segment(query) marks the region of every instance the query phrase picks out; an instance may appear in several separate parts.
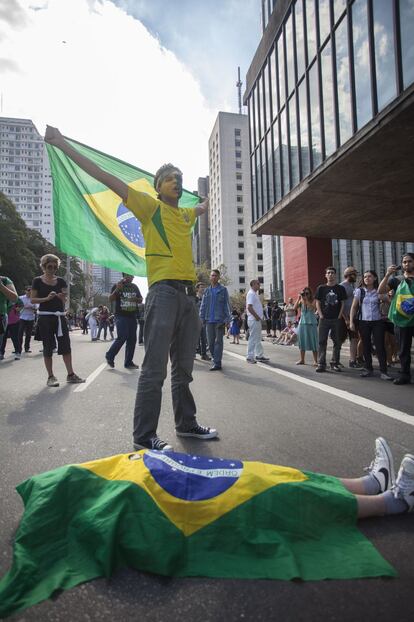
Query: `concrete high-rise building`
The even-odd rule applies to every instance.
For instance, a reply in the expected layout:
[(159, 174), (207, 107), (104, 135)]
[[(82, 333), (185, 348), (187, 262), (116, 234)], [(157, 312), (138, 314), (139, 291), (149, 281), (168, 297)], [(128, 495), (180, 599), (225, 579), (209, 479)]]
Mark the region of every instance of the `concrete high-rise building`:
[(54, 244), (54, 226), (52, 204), (52, 180), (44, 141), (31, 120), (24, 119), (0, 117), (0, 189), (14, 204), (18, 212), (28, 227), (40, 232), (49, 241)]
[[(262, 0), (263, 34), (247, 74), (244, 100), (249, 112), (252, 183), (253, 232), (264, 235), (283, 236), (281, 256), (284, 263), (283, 281), (285, 296), (295, 295), (304, 285), (314, 286), (321, 280), (325, 266), (333, 261), (341, 273), (346, 265), (355, 265), (359, 270), (373, 268), (381, 275), (388, 263), (399, 263), (402, 251), (413, 249), (414, 223), (412, 218), (414, 153), (412, 148), (414, 137), (414, 4), (403, 0)], [(277, 269), (265, 261), (267, 275), (277, 274)]]
[[(196, 219), (195, 225), (193, 231), (192, 243), (193, 251), (193, 256), (196, 267), (206, 262), (209, 267), (211, 262), (210, 245), (210, 221), (209, 210)], [(209, 193), (209, 176), (205, 177), (200, 177), (198, 180), (197, 194), (201, 197), (207, 197)]]
[(252, 216), (251, 207), (251, 191), (249, 153), (249, 137), (248, 116), (241, 114), (219, 112), (209, 140), (210, 217), (211, 261), (211, 268), (225, 264), (230, 282), (228, 288), (230, 293), (244, 291), (252, 278), (258, 278), (263, 284), (263, 260), (262, 237), (251, 233)]

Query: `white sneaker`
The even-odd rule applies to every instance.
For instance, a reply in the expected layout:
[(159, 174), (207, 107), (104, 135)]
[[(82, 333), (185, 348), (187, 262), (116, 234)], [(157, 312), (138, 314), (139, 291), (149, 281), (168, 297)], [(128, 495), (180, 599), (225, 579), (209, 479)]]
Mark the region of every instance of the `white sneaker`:
[(390, 381), (394, 379), (389, 375), (386, 373), (381, 373), (380, 375), (380, 379), (386, 381)]
[(255, 359), (256, 361), (261, 362), (266, 362), (270, 360), (269, 358), (264, 356), (258, 357), (256, 355)]
[(59, 386), (59, 382), (56, 377), (52, 375), (52, 376), (49, 377), (47, 381), (47, 386), (50, 387), (57, 387)]
[(404, 500), (408, 507), (408, 512), (414, 512), (414, 455), (410, 454), (406, 454), (401, 463), (394, 489), (394, 497)]
[(392, 488), (395, 482), (395, 477), (392, 453), (388, 444), (384, 438), (380, 437), (375, 440), (375, 457), (374, 459), (366, 470), (375, 477), (380, 487), (380, 494)]
[(21, 354), (19, 353), (15, 353), (15, 355), (14, 359), (16, 360), (20, 360), (21, 358)]

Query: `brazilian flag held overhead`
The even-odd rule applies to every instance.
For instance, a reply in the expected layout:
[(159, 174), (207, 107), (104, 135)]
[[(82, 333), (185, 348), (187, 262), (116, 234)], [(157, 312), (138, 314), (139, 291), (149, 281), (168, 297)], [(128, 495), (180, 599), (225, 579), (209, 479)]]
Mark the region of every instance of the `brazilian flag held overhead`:
[(148, 572), (177, 577), (194, 576), (237, 578), (296, 579), (311, 580), (395, 576), (395, 571), (356, 527), (357, 506), (355, 497), (334, 477), (258, 462), (244, 462), (170, 452), (165, 454), (147, 449), (135, 453), (118, 455), (82, 464), (63, 467), (35, 476), (19, 485), (17, 489), (25, 504), (25, 511), (16, 535), (12, 567), (0, 582), (0, 617), (9, 615), (50, 597), (56, 590), (67, 589), (97, 577), (109, 577), (117, 568), (130, 567)]
[[(47, 148), (53, 181), (53, 203), (55, 227), (55, 245), (63, 252), (115, 270), (141, 276), (146, 276), (145, 245), (140, 222), (123, 204), (120, 198), (100, 182), (88, 175), (59, 149), (47, 143)], [(77, 151), (92, 160), (97, 166), (114, 175), (132, 187), (156, 198), (152, 175), (133, 166), (71, 139), (65, 139)], [(178, 206), (183, 207), (195, 207), (199, 201), (199, 197), (184, 190)]]

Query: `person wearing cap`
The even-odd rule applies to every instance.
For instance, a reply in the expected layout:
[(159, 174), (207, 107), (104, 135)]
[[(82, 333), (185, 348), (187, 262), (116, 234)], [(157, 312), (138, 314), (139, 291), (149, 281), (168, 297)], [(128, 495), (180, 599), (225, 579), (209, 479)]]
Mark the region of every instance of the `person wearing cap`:
[(359, 369), (363, 366), (358, 361), (357, 357), (358, 341), (358, 331), (350, 331), (350, 313), (354, 297), (355, 285), (358, 273), (356, 268), (352, 266), (348, 266), (344, 272), (344, 280), (339, 284), (345, 289), (347, 296), (343, 306), (340, 331), (342, 345), (348, 336), (350, 344), (350, 352), (349, 367)]
[(154, 182), (157, 198), (136, 190), (117, 177), (101, 169), (93, 162), (73, 149), (57, 129), (47, 126), (44, 140), (60, 149), (86, 172), (109, 188), (122, 199), (125, 205), (141, 222), (146, 248), (147, 273), (149, 289), (145, 304), (145, 326), (144, 331), (145, 353), (138, 384), (134, 414), (134, 449), (148, 448), (163, 451), (172, 451), (172, 446), (158, 437), (157, 430), (161, 406), (162, 388), (167, 372), (168, 356), (171, 360), (171, 381), (174, 417), (177, 436), (210, 439), (218, 435), (217, 430), (199, 425), (196, 418), (196, 406), (189, 387), (191, 381), (196, 347), (200, 332), (200, 321), (196, 306), (194, 285), (196, 276), (192, 255), (192, 245), (191, 232), (196, 218), (208, 210), (208, 198), (195, 208), (180, 208), (179, 203), (182, 192), (182, 172), (171, 163), (162, 165), (155, 174)]

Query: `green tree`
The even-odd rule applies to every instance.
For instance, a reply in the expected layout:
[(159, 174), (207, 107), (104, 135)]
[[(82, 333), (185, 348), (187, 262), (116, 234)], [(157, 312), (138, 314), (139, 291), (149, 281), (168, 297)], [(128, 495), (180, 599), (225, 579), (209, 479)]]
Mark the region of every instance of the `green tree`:
[[(34, 277), (41, 273), (40, 260), (43, 254), (51, 253), (57, 255), (62, 261), (58, 274), (64, 278), (66, 274), (66, 255), (45, 239), (38, 231), (28, 228), (18, 213), (14, 205), (4, 194), (0, 192), (0, 249), (2, 266), (0, 272), (11, 279), (14, 283), (17, 291), (22, 292), (25, 286), (31, 283)], [(71, 278), (70, 307), (73, 311), (80, 306), (82, 300), (85, 296), (86, 283), (84, 274), (77, 259), (71, 257)]]
[(210, 280), (210, 273), (212, 269), (218, 269), (220, 272), (220, 282), (222, 285), (227, 287), (231, 284), (231, 280), (228, 275), (227, 267), (223, 264), (221, 264), (215, 268), (210, 267), (207, 262), (203, 262), (200, 266), (196, 266), (196, 270), (197, 280), (206, 284), (209, 284)]

